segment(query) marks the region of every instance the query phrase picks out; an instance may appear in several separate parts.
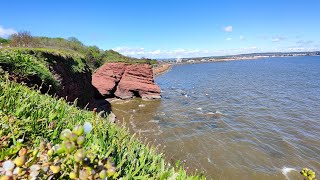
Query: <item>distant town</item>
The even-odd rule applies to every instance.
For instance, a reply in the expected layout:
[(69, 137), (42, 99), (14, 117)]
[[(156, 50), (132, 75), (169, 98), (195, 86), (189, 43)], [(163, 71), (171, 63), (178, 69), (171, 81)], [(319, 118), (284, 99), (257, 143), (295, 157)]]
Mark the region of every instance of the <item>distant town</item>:
[(186, 58), (177, 58), (163, 59), (159, 59), (160, 63), (161, 61), (163, 62), (175, 64), (201, 63), (208, 62), (218, 62), (225, 61), (244, 60), (248, 60), (264, 58), (279, 57), (284, 57), (303, 56), (320, 56), (320, 51), (316, 51), (314, 52), (282, 52), (262, 53), (240, 54), (239, 55), (219, 56), (202, 57)]

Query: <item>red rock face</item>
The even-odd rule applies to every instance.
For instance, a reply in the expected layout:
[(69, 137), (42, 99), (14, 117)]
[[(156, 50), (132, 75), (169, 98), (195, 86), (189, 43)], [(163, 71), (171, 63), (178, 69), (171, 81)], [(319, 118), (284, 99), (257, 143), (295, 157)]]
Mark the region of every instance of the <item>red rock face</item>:
[(160, 93), (160, 87), (154, 84), (153, 71), (151, 66), (147, 64), (135, 64), (133, 65), (128, 65), (118, 85), (116, 90), (115, 95), (116, 96), (122, 99), (126, 99), (131, 98), (134, 96), (139, 96), (143, 98), (144, 99), (157, 99), (161, 98)]
[(120, 80), (125, 70), (126, 64), (122, 63), (107, 63), (102, 66), (93, 74), (92, 81), (93, 86), (98, 90), (100, 94), (106, 97), (113, 96), (116, 89), (116, 87)]
[(160, 87), (155, 84), (153, 76), (153, 71), (151, 66), (147, 64), (135, 64), (131, 65), (122, 63), (107, 63), (97, 70), (93, 76), (93, 84), (98, 90), (101, 94), (107, 97), (113, 95), (119, 98), (124, 99), (128, 99), (136, 96), (141, 97), (144, 99), (157, 99), (161, 98), (160, 93), (161, 92)]

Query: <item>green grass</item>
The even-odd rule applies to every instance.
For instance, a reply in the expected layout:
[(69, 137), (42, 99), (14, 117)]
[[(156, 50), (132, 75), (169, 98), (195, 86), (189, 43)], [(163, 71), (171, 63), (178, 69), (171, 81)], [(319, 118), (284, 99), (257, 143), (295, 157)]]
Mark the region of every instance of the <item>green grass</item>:
[(112, 160), (115, 164), (117, 172), (113, 178), (134, 179), (204, 179), (204, 176), (192, 175), (187, 175), (185, 170), (181, 167), (172, 168), (165, 163), (163, 154), (158, 152), (154, 146), (143, 143), (133, 136), (131, 136), (125, 128), (109, 122), (107, 120), (92, 112), (81, 110), (74, 106), (69, 104), (62, 99), (55, 99), (48, 95), (43, 95), (39, 92), (28, 88), (14, 82), (11, 82), (2, 76), (0, 80), (0, 161), (10, 157), (18, 151), (11, 146), (21, 138), (23, 141), (23, 145), (30, 148), (37, 147), (42, 140), (54, 143), (60, 143), (59, 135), (63, 129), (67, 128), (72, 129), (75, 125), (90, 122), (94, 128), (88, 137), (85, 147), (90, 147), (90, 151), (105, 157), (111, 156)]
[(84, 57), (78, 53), (66, 50), (59, 50), (40, 48), (4, 48), (0, 50), (0, 67), (4, 70), (9, 72), (13, 77), (17, 77), (24, 82), (30, 80), (33, 84), (36, 78), (41, 84), (41, 80), (47, 87), (51, 85), (54, 93), (60, 86), (60, 82), (55, 76), (52, 70), (56, 63), (60, 63), (63, 64), (63, 69), (70, 75), (74, 74), (79, 73), (91, 72), (86, 64)]
[(122, 62), (130, 64), (144, 64), (144, 63), (152, 65), (157, 64), (157, 61), (155, 60), (143, 58), (139, 59), (138, 58), (134, 58), (126, 56), (123, 55), (113, 50), (108, 50), (103, 53), (105, 53), (104, 55), (103, 62)]
[(59, 82), (55, 79), (53, 74), (49, 71), (48, 67), (48, 63), (41, 59), (39, 59), (34, 56), (20, 51), (4, 49), (0, 51), (0, 67), (2, 66), (3, 69), (8, 71), (18, 77), (25, 78), (29, 78), (35, 76), (42, 80), (45, 84), (50, 84), (54, 86), (54, 87), (58, 87), (59, 86)]
[(55, 61), (59, 60), (63, 62), (66, 66), (70, 66), (70, 71), (71, 69), (72, 73), (77, 73), (77, 72), (81, 73), (87, 70), (87, 66), (84, 55), (81, 54), (74, 51), (68, 50), (55, 49), (45, 48), (5, 48), (4, 51), (10, 51), (25, 54), (29, 54), (35, 57), (38, 61), (43, 62), (49, 63), (49, 65), (53, 63), (57, 63)]

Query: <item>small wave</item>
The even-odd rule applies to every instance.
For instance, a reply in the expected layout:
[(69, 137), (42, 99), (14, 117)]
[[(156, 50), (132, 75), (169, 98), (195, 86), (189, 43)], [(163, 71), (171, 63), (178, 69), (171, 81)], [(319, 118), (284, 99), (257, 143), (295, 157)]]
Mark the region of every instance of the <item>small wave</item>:
[(224, 114), (223, 113), (219, 111), (214, 111), (216, 112), (209, 112), (204, 115), (215, 117), (218, 118), (224, 116)]
[(142, 133), (152, 132), (152, 130), (145, 130), (139, 129), (138, 132), (139, 134)]
[(281, 170), (282, 174), (286, 177), (287, 180), (290, 180), (289, 176), (288, 178), (288, 173), (290, 173), (292, 171), (297, 171), (297, 170), (293, 168), (283, 167)]
[(149, 122), (155, 123), (159, 123), (159, 120), (150, 120)]
[(196, 109), (201, 111), (202, 109), (203, 108), (199, 107)]
[(157, 136), (163, 133), (163, 131), (159, 129), (158, 133), (154, 134)]

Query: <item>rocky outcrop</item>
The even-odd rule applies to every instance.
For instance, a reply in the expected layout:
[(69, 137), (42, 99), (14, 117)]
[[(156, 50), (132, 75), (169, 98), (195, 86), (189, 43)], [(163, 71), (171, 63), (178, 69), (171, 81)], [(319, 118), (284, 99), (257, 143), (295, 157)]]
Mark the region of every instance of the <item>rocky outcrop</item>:
[(92, 83), (95, 88), (105, 97), (117, 97), (123, 99), (128, 99), (134, 97), (140, 97), (144, 99), (157, 99), (161, 98), (160, 93), (161, 91), (159, 86), (154, 83), (153, 71), (151, 66), (147, 64), (136, 64), (114, 63), (107, 63), (101, 67), (93, 74)]
[(116, 90), (115, 95), (116, 96), (122, 99), (126, 99), (131, 98), (134, 96), (138, 96), (143, 98), (144, 99), (157, 99), (161, 98), (160, 93), (160, 87), (154, 84), (153, 71), (151, 66), (147, 64), (135, 64), (133, 65), (128, 65), (118, 85)]
[(92, 81), (93, 86), (99, 91), (99, 93), (105, 97), (113, 97), (116, 90), (116, 88), (125, 70), (126, 66), (126, 64), (122, 63), (107, 63), (102, 66), (93, 74)]

